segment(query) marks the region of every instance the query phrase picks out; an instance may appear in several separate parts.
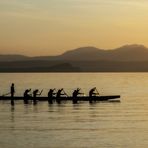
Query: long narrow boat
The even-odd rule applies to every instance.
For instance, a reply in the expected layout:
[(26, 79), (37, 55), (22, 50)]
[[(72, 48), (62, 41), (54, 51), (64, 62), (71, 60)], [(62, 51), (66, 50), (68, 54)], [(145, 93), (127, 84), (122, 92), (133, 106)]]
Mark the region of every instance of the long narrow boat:
[[(80, 101), (91, 101), (89, 100), (98, 101), (106, 101), (114, 99), (116, 99), (120, 98), (120, 95), (114, 95), (110, 96), (94, 96), (90, 98), (89, 96), (79, 96), (76, 98), (75, 98), (71, 96), (65, 97), (63, 96), (59, 98), (53, 97), (51, 100), (57, 100), (57, 99), (61, 101), (68, 101), (77, 99), (75, 100)], [(24, 97), (20, 96), (16, 96), (12, 98), (9, 96), (0, 96), (0, 100), (12, 100), (10, 99), (17, 100), (24, 100)], [(46, 101), (50, 100), (50, 99), (50, 98), (42, 96), (34, 98), (32, 97), (26, 99), (29, 100), (35, 100), (33, 99), (40, 101)]]

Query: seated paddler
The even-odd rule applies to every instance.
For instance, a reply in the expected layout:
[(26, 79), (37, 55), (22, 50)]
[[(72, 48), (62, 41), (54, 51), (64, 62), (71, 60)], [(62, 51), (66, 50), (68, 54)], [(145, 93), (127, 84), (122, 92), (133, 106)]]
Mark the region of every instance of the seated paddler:
[(73, 98), (76, 98), (79, 94), (83, 94), (79, 92), (81, 91), (80, 90), (82, 89), (78, 88), (72, 92), (74, 93), (72, 94)]
[(32, 89), (26, 89), (24, 93), (24, 98), (30, 98), (31, 96), (31, 92), (30, 94), (31, 90)]
[(48, 92), (48, 98), (53, 98), (56, 93), (54, 93), (55, 89), (54, 87), (54, 89), (50, 89)]
[(98, 92), (95, 86), (94, 88), (92, 88), (89, 92), (89, 97), (92, 97), (100, 94)]
[(57, 93), (56, 97), (59, 98), (63, 95), (67, 95), (66, 94), (63, 88), (61, 90), (60, 88), (57, 92)]

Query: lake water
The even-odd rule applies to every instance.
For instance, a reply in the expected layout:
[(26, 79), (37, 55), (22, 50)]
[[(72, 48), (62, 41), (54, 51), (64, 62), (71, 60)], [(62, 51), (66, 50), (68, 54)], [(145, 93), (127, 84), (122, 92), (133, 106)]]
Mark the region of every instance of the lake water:
[(74, 105), (70, 102), (59, 104), (61, 105), (56, 104), (50, 105), (46, 102), (41, 102), (36, 105), (30, 104), (24, 105), (22, 101), (16, 101), (14, 107), (10, 105), (10, 101), (0, 101), (0, 147), (3, 148), (35, 148), (83, 148), (88, 147), (93, 148), (136, 148), (148, 148), (148, 73), (68, 73), (70, 74), (64, 73), (24, 74), (11, 74), (0, 74), (0, 95), (7, 93), (12, 82), (14, 82), (16, 87), (16, 95), (22, 95), (24, 89), (29, 88), (35, 89), (36, 88), (44, 90), (42, 95), (47, 95), (48, 88), (65, 88), (65, 91), (70, 95), (74, 88), (81, 87), (84, 93), (86, 94), (90, 88), (96, 86), (98, 89), (101, 95), (121, 95), (121, 102), (105, 102), (93, 104), (89, 104), (88, 102), (83, 102)]

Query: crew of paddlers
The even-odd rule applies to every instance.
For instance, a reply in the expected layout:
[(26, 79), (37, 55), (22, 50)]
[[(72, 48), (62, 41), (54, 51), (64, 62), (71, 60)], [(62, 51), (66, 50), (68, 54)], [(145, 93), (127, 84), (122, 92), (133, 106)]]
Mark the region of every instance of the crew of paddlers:
[[(60, 103), (61, 100), (59, 99), (63, 96), (69, 97), (66, 92), (65, 92), (63, 88), (59, 89), (56, 91), (55, 87), (54, 89), (49, 89), (48, 94), (48, 102), (51, 103), (52, 103), (53, 99), (54, 99), (58, 102), (56, 103)], [(33, 90), (31, 94), (31, 87), (30, 89), (26, 89), (24, 92), (23, 96), (24, 100), (24, 103), (27, 104), (29, 99), (32, 98), (34, 99), (32, 99), (34, 103), (35, 104), (37, 103), (36, 99), (37, 101), (37, 96), (40, 96), (42, 94), (43, 90), (39, 91), (38, 89)], [(78, 88), (74, 90), (71, 97), (73, 98), (73, 103), (77, 103), (77, 97), (80, 95), (84, 95), (84, 93), (82, 93), (80, 88)], [(90, 102), (92, 101), (91, 98), (92, 100), (93, 96), (99, 95), (99, 93), (96, 88), (95, 86), (94, 88), (90, 89), (89, 94), (88, 98), (89, 97), (90, 97)], [(11, 95), (11, 104), (15, 103), (14, 102), (14, 100), (13, 100), (15, 92), (15, 88), (14, 83), (12, 83), (10, 89), (10, 93), (6, 94), (5, 95), (5, 96), (9, 94)]]

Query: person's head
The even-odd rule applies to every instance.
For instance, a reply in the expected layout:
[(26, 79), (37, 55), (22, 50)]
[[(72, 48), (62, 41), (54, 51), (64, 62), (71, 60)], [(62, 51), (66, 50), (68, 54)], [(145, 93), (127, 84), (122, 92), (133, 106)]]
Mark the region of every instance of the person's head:
[(12, 83), (12, 86), (14, 86), (14, 83)]

